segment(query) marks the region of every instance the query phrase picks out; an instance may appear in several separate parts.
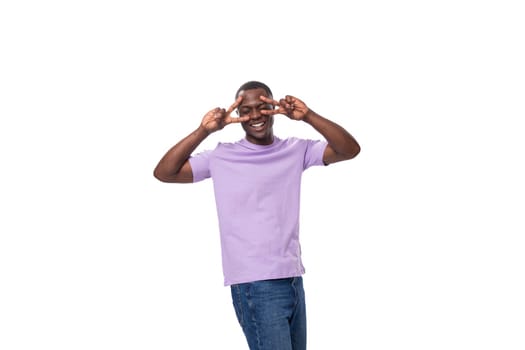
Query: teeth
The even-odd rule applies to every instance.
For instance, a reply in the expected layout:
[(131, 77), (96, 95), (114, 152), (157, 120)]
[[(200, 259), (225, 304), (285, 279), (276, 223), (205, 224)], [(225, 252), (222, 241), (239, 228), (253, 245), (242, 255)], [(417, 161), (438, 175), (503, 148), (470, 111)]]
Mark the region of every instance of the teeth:
[(264, 122), (260, 122), (260, 123), (253, 124), (250, 126), (255, 127), (256, 127), (256, 128), (261, 126), (264, 125)]

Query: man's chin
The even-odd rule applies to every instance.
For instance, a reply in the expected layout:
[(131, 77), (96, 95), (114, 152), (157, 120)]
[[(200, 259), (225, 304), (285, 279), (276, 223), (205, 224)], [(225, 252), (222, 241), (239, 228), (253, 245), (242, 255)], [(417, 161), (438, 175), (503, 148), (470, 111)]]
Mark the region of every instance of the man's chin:
[(246, 135), (246, 139), (247, 139), (251, 142), (257, 144), (265, 145), (266, 144), (271, 144), (273, 141), (273, 134), (263, 133), (265, 134), (253, 133), (247, 133)]

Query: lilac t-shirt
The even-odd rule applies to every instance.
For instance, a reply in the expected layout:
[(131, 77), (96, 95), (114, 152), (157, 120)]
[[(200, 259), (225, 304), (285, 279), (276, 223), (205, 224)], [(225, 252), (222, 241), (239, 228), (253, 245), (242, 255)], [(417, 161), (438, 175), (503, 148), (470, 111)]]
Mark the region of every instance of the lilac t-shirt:
[(218, 216), (221, 241), (224, 284), (228, 285), (253, 281), (298, 276), (304, 274), (299, 239), (299, 218), (301, 177), (304, 170), (314, 165), (323, 165), (323, 154), (328, 142), (291, 138), (283, 140), (276, 137), (271, 145), (256, 145), (244, 139), (234, 143), (219, 143), (216, 148), (193, 155), (189, 160), (192, 170), (194, 183), (212, 177)]

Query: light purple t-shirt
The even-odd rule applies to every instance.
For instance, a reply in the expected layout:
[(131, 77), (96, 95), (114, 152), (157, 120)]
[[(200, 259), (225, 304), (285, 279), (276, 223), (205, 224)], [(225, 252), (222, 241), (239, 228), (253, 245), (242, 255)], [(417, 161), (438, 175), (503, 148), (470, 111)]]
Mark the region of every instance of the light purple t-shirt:
[(283, 140), (276, 137), (271, 145), (256, 145), (244, 139), (234, 143), (219, 143), (216, 148), (193, 155), (189, 160), (192, 170), (194, 183), (212, 177), (218, 216), (221, 241), (224, 284), (228, 285), (253, 281), (298, 276), (304, 274), (299, 239), (299, 217), (301, 177), (304, 170), (314, 165), (323, 165), (323, 154), (328, 142), (291, 138)]

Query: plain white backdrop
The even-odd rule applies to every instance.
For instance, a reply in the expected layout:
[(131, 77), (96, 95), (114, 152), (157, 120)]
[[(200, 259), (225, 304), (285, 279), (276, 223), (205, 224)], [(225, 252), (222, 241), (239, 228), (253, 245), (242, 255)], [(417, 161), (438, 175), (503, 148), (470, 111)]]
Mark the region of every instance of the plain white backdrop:
[[(304, 100), (312, 109), (346, 127), (362, 145), (362, 152), (355, 160), (306, 171), (303, 181), (301, 232), (309, 322), (309, 349), (525, 349), (524, 177), (525, 14), (516, 1), (264, 1), (3, 1), (0, 5), (0, 179), (0, 349), (77, 349), (246, 349), (230, 300), (229, 289), (223, 286), (218, 233), (211, 181), (190, 185), (163, 184), (153, 179), (152, 170), (166, 150), (197, 127), (204, 113), (217, 106), (229, 107), (239, 85), (253, 78), (268, 83), (277, 98), (290, 93)], [(278, 136), (320, 137), (310, 127), (278, 117), (274, 129)], [(212, 147), (219, 141), (233, 141), (243, 137), (241, 126), (233, 125), (207, 139), (200, 148)]]

